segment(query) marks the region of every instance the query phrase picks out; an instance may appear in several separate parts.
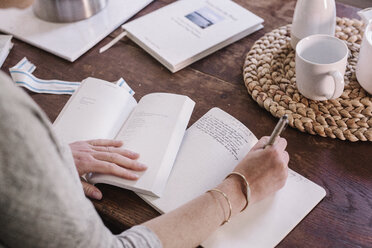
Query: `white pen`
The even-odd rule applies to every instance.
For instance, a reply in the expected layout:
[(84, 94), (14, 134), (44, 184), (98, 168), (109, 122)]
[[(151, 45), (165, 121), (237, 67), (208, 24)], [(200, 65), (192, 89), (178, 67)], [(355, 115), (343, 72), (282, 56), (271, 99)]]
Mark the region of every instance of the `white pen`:
[(104, 52), (110, 48), (115, 44), (121, 39), (127, 35), (127, 32), (124, 31), (121, 33), (111, 41), (107, 44), (104, 46), (100, 48), (99, 53), (103, 53)]
[(263, 147), (269, 146), (274, 144), (277, 138), (282, 132), (284, 130), (288, 123), (288, 116), (285, 114), (280, 118), (271, 135), (269, 140), (265, 146)]

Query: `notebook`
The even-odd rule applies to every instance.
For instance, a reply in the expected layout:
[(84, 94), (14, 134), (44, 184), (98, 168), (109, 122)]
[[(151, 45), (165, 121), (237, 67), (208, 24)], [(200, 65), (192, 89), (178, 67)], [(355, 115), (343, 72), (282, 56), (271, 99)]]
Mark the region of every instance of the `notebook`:
[[(257, 141), (255, 135), (246, 127), (232, 116), (218, 108), (213, 108), (187, 130), (163, 195), (159, 198), (139, 194), (142, 198), (156, 209), (162, 213), (167, 213), (180, 206), (219, 184), (247, 153)], [(289, 170), (289, 175), (285, 186), (273, 195), (255, 204), (251, 205), (242, 213), (232, 218), (230, 222), (222, 226), (205, 241), (201, 246), (214, 248), (239, 247), (251, 247), (255, 248), (264, 247), (274, 247), (323, 199), (326, 194), (325, 190), (321, 187), (292, 170)]]

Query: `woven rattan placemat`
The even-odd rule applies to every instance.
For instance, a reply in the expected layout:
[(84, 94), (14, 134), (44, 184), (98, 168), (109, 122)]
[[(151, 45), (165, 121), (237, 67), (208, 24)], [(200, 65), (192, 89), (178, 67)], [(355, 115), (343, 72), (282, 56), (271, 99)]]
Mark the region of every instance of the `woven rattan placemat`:
[(295, 69), (295, 52), (290, 45), (290, 25), (284, 26), (267, 33), (254, 44), (246, 57), (243, 69), (243, 73), (245, 84), (249, 93), (256, 102), (277, 118), (288, 113), (289, 125), (298, 129), (303, 132), (307, 132), (311, 134), (351, 141), (372, 141), (372, 97), (359, 84), (356, 79), (355, 72), (363, 31), (363, 26), (361, 21), (355, 19), (337, 18), (336, 36), (346, 42), (350, 51), (347, 68), (345, 75), (345, 83), (349, 83), (345, 88), (340, 98), (326, 101), (314, 101), (306, 98), (299, 93), (296, 86)]

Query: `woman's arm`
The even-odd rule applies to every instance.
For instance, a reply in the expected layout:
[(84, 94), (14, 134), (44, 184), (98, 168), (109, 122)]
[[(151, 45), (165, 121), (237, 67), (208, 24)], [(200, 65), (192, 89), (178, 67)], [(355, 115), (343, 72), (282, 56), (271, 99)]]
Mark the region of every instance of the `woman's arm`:
[[(144, 225), (148, 227), (156, 233), (161, 241), (164, 247), (195, 247), (203, 241), (213, 232), (226, 220), (229, 213), (229, 205), (223, 195), (217, 192), (207, 192), (179, 208), (171, 212), (144, 223)], [(285, 149), (287, 144), (285, 139), (281, 138), (272, 146), (264, 149), (262, 148), (269, 138), (265, 137), (260, 140), (255, 146), (237, 166), (234, 171), (242, 173), (246, 177), (251, 189), (251, 202), (248, 204), (253, 204), (258, 201), (273, 193), (284, 186), (287, 177), (289, 156)], [(232, 205), (232, 217), (237, 216), (246, 204), (246, 199), (245, 194), (242, 190), (242, 179), (236, 176), (231, 176), (224, 180), (221, 184), (216, 187), (227, 195)]]
[[(156, 233), (165, 247), (193, 247), (198, 245), (220, 226), (229, 216), (229, 204), (222, 194), (214, 191), (205, 193), (176, 210), (154, 219), (144, 224)], [(289, 155), (285, 150), (287, 144), (285, 139), (281, 138), (272, 146), (265, 149), (262, 148), (268, 142), (268, 137), (263, 137), (237, 166), (234, 171), (238, 172), (244, 175), (249, 183), (252, 194), (249, 204), (253, 204), (276, 191), (284, 185), (287, 176)], [(138, 154), (120, 148), (122, 144), (120, 141), (108, 140), (93, 140), (89, 141), (76, 142), (70, 145), (77, 169), (80, 175), (90, 172), (99, 172), (136, 180), (131, 170), (142, 170), (146, 168), (137, 162)], [(232, 206), (232, 217), (238, 214), (246, 204), (246, 196), (242, 179), (236, 176), (230, 176), (215, 188), (226, 194)], [(103, 195), (93, 186), (83, 181), (83, 187), (87, 196), (100, 199)], [(101, 197), (93, 197), (98, 193)]]
[[(141, 226), (137, 226), (117, 236), (113, 235), (103, 224), (92, 204), (84, 197), (72, 159), (68, 148), (59, 144), (46, 117), (24, 92), (14, 87), (9, 78), (0, 72), (0, 132), (3, 136), (0, 140), (0, 224), (0, 243), (8, 247), (131, 247), (160, 247), (159, 239), (165, 247), (193, 247), (205, 240), (227, 217), (229, 210), (226, 199), (217, 192), (206, 193), (174, 211), (154, 219)], [(285, 151), (286, 142), (281, 138), (274, 146), (262, 149), (266, 140), (262, 139), (234, 170), (246, 176), (252, 190), (251, 205), (284, 185), (287, 172), (288, 155)], [(227, 195), (232, 205), (232, 215), (235, 216), (245, 206), (245, 197), (241, 189), (241, 180), (233, 175), (216, 187)]]
[(143, 226), (137, 226), (117, 236), (113, 235), (103, 224), (93, 205), (84, 195), (72, 157), (69, 147), (60, 143), (53, 131), (49, 121), (34, 102), (4, 74), (0, 72), (0, 201), (0, 246), (11, 247), (116, 247), (161, 247), (156, 235)]
[[(194, 247), (201, 243), (227, 219), (229, 214), (229, 206), (223, 195), (217, 192), (207, 192), (178, 209), (154, 219), (144, 224), (156, 233), (165, 247)], [(263, 148), (269, 137), (263, 137), (237, 166), (234, 171), (241, 173), (247, 177), (252, 193), (249, 205), (253, 204), (276, 191), (284, 185), (287, 176), (289, 155), (285, 150), (287, 144), (285, 139), (281, 138), (271, 147)], [(99, 172), (119, 176), (124, 178), (136, 180), (130, 170), (145, 170), (144, 166), (135, 161), (140, 155), (121, 148), (122, 142), (111, 140), (94, 140), (88, 141), (76, 142), (70, 145), (77, 169), (80, 175), (90, 172)], [(216, 187), (227, 195), (232, 205), (232, 217), (238, 214), (246, 204), (243, 180), (236, 176), (230, 176)], [(85, 194), (90, 197), (100, 199), (103, 195), (92, 185), (82, 181)], [(99, 197), (94, 196), (99, 193)]]

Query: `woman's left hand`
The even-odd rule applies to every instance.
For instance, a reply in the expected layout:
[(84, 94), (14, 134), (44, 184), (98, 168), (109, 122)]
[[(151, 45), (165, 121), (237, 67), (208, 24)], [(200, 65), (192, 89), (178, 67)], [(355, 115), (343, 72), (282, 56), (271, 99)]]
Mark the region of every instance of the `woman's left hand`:
[[(80, 141), (71, 143), (70, 146), (76, 167), (79, 174), (81, 176), (87, 173), (94, 172), (113, 175), (130, 180), (137, 180), (139, 177), (132, 171), (143, 171), (147, 169), (145, 165), (138, 162), (139, 154), (122, 148), (123, 142), (115, 140), (97, 139), (98, 140)], [(84, 191), (87, 196), (96, 199), (102, 199), (102, 194), (98, 188), (84, 181), (82, 181)]]

